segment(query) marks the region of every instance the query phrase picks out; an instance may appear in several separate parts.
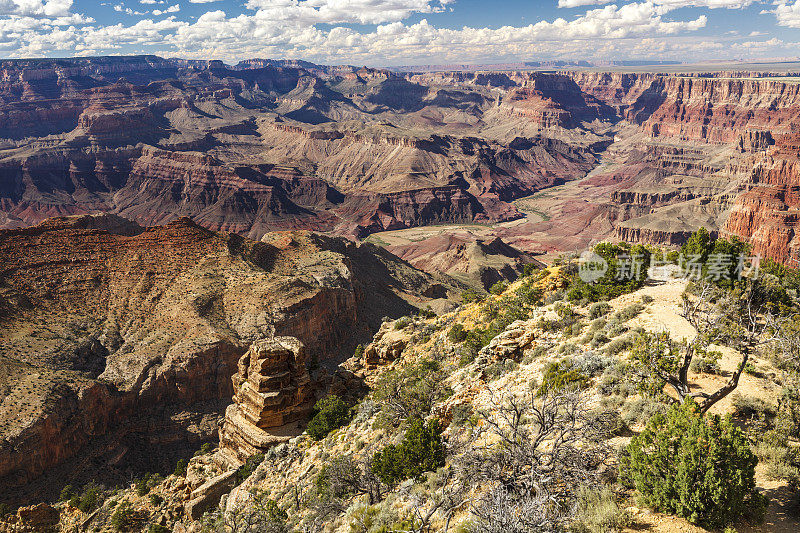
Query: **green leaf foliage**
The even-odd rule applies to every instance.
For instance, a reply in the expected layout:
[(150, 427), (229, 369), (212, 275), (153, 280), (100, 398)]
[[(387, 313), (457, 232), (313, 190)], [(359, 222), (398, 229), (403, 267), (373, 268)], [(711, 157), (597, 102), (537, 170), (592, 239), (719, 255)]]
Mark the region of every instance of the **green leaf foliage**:
[(306, 431), (314, 440), (320, 440), (334, 430), (347, 424), (350, 419), (350, 407), (341, 399), (335, 395), (331, 395), (317, 402), (314, 409), (316, 412), (308, 424)]
[(375, 453), (373, 457), (371, 468), (375, 475), (388, 485), (392, 486), (405, 479), (412, 478), (419, 479), (424, 472), (433, 471), (445, 465), (445, 451), (441, 436), (442, 429), (436, 421), (426, 423), (419, 419), (414, 419), (410, 423), (402, 442), (398, 445), (390, 445)]
[(696, 403), (690, 398), (680, 405), (675, 405), (665, 414), (654, 414), (641, 434), (635, 436), (620, 459), (620, 472), (622, 481), (637, 490), (647, 505), (661, 512), (674, 514), (711, 528), (720, 528), (749, 513), (759, 514), (765, 506), (764, 498), (755, 489), (755, 468), (757, 460), (740, 429), (733, 425), (730, 420), (714, 416), (703, 418)]

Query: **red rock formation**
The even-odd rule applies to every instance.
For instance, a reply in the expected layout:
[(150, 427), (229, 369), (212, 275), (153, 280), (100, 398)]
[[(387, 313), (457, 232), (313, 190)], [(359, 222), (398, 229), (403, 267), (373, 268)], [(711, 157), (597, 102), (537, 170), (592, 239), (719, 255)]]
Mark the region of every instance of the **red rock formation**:
[(729, 233), (740, 236), (752, 244), (753, 253), (772, 258), (785, 263), (792, 263), (798, 259), (797, 255), (800, 244), (796, 230), (800, 216), (800, 162), (796, 159), (779, 159), (767, 158), (753, 170), (751, 178), (744, 191), (736, 199), (724, 229)]
[(226, 409), (225, 420), (220, 430), (220, 459), (229, 466), (239, 466), (250, 457), (286, 440), (300, 432), (296, 423), (307, 418), (313, 404), (313, 397), (310, 393), (310, 380), (306, 366), (308, 357), (303, 344), (293, 337), (278, 337), (254, 342), (238, 362), (238, 372), (233, 376), (234, 402)]
[(269, 244), (211, 232), (184, 218), (164, 226), (144, 229), (116, 217), (85, 217), (50, 220), (37, 227), (0, 231), (0, 352), (2, 356), (0, 379), (0, 494), (22, 500), (29, 493), (49, 494), (60, 489), (48, 480), (76, 476), (124, 476), (127, 469), (167, 469), (181, 449), (194, 448), (216, 432), (216, 420), (232, 394), (231, 380), (237, 361), (255, 339), (288, 334), (302, 340), (311, 356), (321, 359), (351, 354), (355, 344), (375, 330), (383, 317), (413, 310), (398, 294), (424, 292), (434, 280), (376, 248), (302, 232), (270, 235)]

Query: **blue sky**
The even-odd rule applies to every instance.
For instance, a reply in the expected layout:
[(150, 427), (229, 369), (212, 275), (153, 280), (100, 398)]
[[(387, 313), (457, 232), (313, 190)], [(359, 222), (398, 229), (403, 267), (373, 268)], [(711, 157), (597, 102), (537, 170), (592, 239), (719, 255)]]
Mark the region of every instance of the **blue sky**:
[(288, 58), (327, 63), (367, 64), (373, 66), (421, 64), (512, 62), (559, 59), (614, 60), (675, 60), (679, 61), (793, 59), (800, 57), (800, 0), (661, 0), (639, 1), (577, 0), (106, 0), (0, 0), (0, 57), (59, 57), (77, 55), (151, 53), (172, 57), (219, 59), (232, 63), (251, 57)]

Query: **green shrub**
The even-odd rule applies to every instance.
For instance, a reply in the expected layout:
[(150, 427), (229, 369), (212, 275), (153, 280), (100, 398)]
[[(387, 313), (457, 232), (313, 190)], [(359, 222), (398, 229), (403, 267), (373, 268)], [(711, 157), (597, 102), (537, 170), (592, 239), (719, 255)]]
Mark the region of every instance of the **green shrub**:
[(448, 339), (453, 343), (460, 343), (466, 340), (467, 336), (467, 332), (465, 330), (463, 325), (459, 323), (455, 323), (450, 329), (448, 333)]
[(394, 329), (397, 330), (402, 330), (409, 326), (411, 323), (411, 318), (409, 317), (402, 317), (398, 319), (397, 319), (394, 324)]
[(718, 363), (719, 358), (709, 357), (695, 357), (690, 364), (690, 370), (696, 373), (700, 373), (720, 375), (722, 371)]
[(147, 529), (147, 533), (171, 533), (172, 530), (169, 528), (160, 524), (151, 523)]
[(649, 304), (653, 302), (654, 300), (654, 298), (652, 296), (648, 295), (642, 295), (641, 300), (643, 304)]
[(461, 293), (462, 302), (466, 304), (474, 302), (479, 302), (484, 298), (474, 290), (468, 289)]
[(593, 320), (604, 316), (610, 312), (611, 306), (605, 301), (604, 301), (594, 303), (590, 306), (588, 311), (589, 319)]
[(132, 504), (128, 501), (123, 501), (116, 509), (112, 515), (111, 520), (112, 526), (118, 531), (126, 531), (132, 528), (136, 522), (135, 515)]
[(211, 443), (207, 442), (203, 444), (202, 444), (201, 448), (197, 451), (194, 454), (194, 456), (206, 455), (211, 453), (213, 451), (214, 447), (215, 446)]
[(91, 512), (101, 505), (104, 499), (103, 488), (99, 485), (93, 482), (92, 482), (83, 487), (82, 494), (74, 494), (70, 500), (70, 505), (81, 510), (82, 512), (87, 513)]
[(314, 408), (315, 412), (306, 429), (306, 431), (312, 439), (319, 441), (334, 430), (347, 424), (351, 419), (349, 406), (336, 395), (331, 395), (317, 402)]
[(161, 505), (164, 501), (164, 497), (159, 494), (150, 494), (149, 498), (150, 502), (153, 506), (157, 506)]
[(436, 421), (425, 423), (418, 418), (411, 421), (400, 445), (390, 445), (374, 454), (371, 467), (372, 472), (386, 484), (392, 486), (401, 481), (410, 478), (419, 479), (424, 472), (433, 471), (445, 465), (445, 450), (441, 436), (441, 429)]
[(174, 471), (174, 475), (181, 477), (186, 476), (188, 463), (185, 459), (178, 460)]
[(62, 488), (61, 493), (60, 491), (59, 501), (69, 501), (75, 494), (75, 490), (72, 484), (68, 484)]
[(575, 367), (571, 361), (563, 360), (562, 361), (549, 363), (545, 368), (543, 374), (543, 379), (537, 394), (541, 396), (548, 392), (566, 389), (574, 390), (577, 389), (585, 389), (589, 383), (589, 377), (582, 372), (579, 368)]
[(439, 362), (431, 359), (426, 359), (418, 362), (385, 372), (378, 381), (374, 390), (374, 398), (376, 403), (382, 406), (383, 413), (393, 421), (427, 417), (434, 405), (449, 396), (452, 392), (444, 383), (445, 374)]
[(136, 494), (141, 497), (146, 495), (149, 493), (150, 489), (148, 485), (149, 475), (147, 474), (140, 478), (136, 481), (135, 486)]
[(248, 458), (244, 464), (239, 467), (236, 472), (236, 476), (237, 484), (247, 479), (264, 460), (264, 455), (260, 453), (248, 457)]
[(644, 305), (638, 302), (627, 306), (614, 314), (612, 318), (622, 322), (626, 322), (633, 319), (641, 313), (644, 309)]
[(744, 396), (736, 392), (732, 397), (732, 402), (736, 415), (746, 419), (766, 421), (775, 416), (776, 410), (774, 406), (760, 397), (750, 396)]
[(631, 523), (631, 518), (628, 513), (617, 504), (613, 493), (607, 486), (600, 489), (593, 489), (586, 487), (581, 487), (578, 491), (577, 505), (572, 530), (576, 533), (610, 533), (620, 531)]
[(490, 287), (489, 292), (494, 295), (500, 295), (509, 287), (509, 282), (505, 280), (502, 280), (497, 282)]
[(650, 251), (642, 245), (631, 246), (625, 243), (615, 244), (604, 242), (597, 244), (592, 251), (604, 260), (608, 267), (600, 279), (587, 283), (580, 279), (577, 267), (571, 274), (570, 287), (566, 295), (570, 301), (577, 302), (585, 299), (594, 302), (611, 299), (618, 296), (635, 290), (641, 287), (646, 279), (646, 273), (650, 263)]
[(679, 405), (674, 405), (666, 415), (655, 414), (640, 435), (635, 436), (620, 459), (620, 472), (623, 482), (637, 490), (646, 504), (661, 512), (671, 513), (712, 528), (720, 528), (753, 511), (763, 516), (764, 498), (755, 489), (755, 467), (757, 460), (741, 431), (727, 419), (720, 419), (717, 415), (703, 418), (696, 403), (690, 399)]

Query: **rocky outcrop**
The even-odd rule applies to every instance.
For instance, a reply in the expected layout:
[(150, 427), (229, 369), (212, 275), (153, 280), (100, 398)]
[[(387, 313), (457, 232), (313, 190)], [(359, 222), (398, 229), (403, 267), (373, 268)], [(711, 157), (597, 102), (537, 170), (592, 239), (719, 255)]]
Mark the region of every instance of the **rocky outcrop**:
[(143, 228), (106, 215), (50, 220), (37, 227), (0, 231), (0, 352), (2, 356), (0, 382), (0, 494), (21, 503), (31, 494), (48, 495), (61, 489), (51, 480), (68, 478), (79, 484), (93, 477), (111, 482), (138, 471), (165, 471), (188, 450), (217, 437), (217, 422), (233, 393), (231, 377), (237, 370), (237, 362), (254, 341), (276, 335), (298, 337), (310, 356), (320, 361), (350, 355), (358, 342), (370, 337), (384, 317), (410, 313), (414, 308), (403, 299), (448, 282), (428, 276), (375, 247), (299, 232), (266, 235), (269, 242), (255, 242), (235, 235), (213, 233), (184, 218), (161, 227)]
[(307, 367), (308, 356), (303, 344), (294, 337), (275, 337), (254, 342), (238, 362), (238, 371), (233, 377), (234, 403), (226, 409), (225, 420), (220, 430), (220, 461), (229, 466), (239, 466), (251, 456), (264, 452), (269, 448), (281, 443), (298, 434), (298, 421), (305, 421), (313, 404)]
[(753, 253), (772, 258), (784, 263), (791, 264), (797, 260), (800, 243), (797, 232), (800, 221), (800, 163), (795, 159), (779, 159), (767, 158), (754, 169), (745, 189), (736, 199), (724, 228), (726, 232), (742, 237), (751, 244)]

